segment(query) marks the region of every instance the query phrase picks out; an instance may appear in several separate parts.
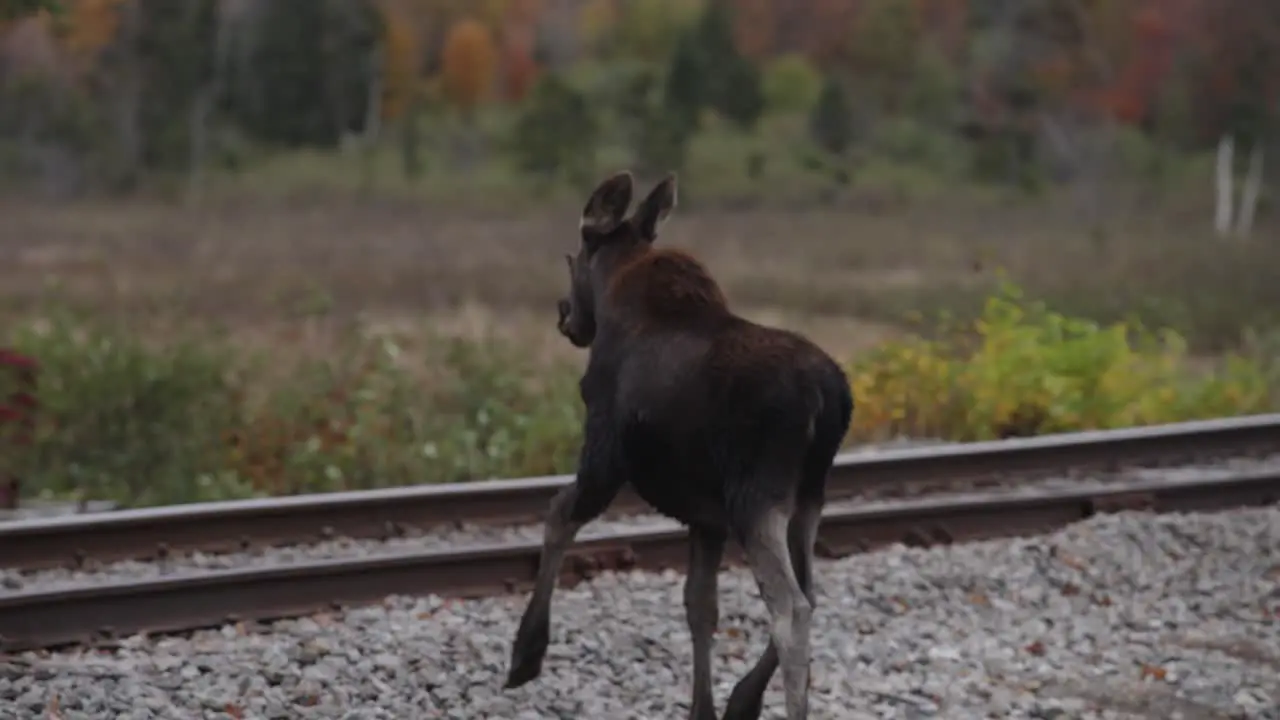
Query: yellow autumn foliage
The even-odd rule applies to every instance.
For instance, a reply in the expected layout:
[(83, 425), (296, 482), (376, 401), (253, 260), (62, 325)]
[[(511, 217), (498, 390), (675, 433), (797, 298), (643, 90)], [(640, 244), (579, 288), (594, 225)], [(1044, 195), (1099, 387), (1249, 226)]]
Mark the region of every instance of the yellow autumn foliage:
[(1135, 324), (1104, 325), (1055, 313), (1041, 304), (1026, 302), (1017, 287), (1005, 286), (1001, 293), (989, 299), (980, 317), (970, 325), (946, 329), (939, 339), (915, 339), (888, 344), (848, 365), (856, 403), (851, 435), (861, 440), (901, 435), (969, 441), (1082, 430), (1124, 427), (1274, 411), (1280, 398), (1272, 387), (1273, 371), (1260, 361), (1234, 355), (1213, 371), (1192, 369), (1184, 339), (1172, 331), (1153, 332)]

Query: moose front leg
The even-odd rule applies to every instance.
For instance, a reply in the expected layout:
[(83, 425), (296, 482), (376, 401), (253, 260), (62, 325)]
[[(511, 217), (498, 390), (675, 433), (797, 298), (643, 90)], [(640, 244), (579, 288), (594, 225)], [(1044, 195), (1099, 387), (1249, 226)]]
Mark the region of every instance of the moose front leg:
[(718, 622), (717, 574), (720, 568), (726, 538), (724, 532), (713, 528), (691, 527), (688, 573), (684, 590), (684, 600), (693, 648), (693, 691), (689, 720), (713, 720), (717, 718), (712, 690), (712, 671), (711, 660), (713, 639)]
[(584, 443), (576, 480), (553, 497), (545, 525), (543, 545), (534, 589), (523, 615), (514, 640), (506, 689), (518, 687), (538, 677), (549, 644), (550, 616), (550, 603), (566, 552), (583, 526), (603, 513), (626, 482), (622, 469), (613, 460), (615, 453), (609, 438), (589, 437)]

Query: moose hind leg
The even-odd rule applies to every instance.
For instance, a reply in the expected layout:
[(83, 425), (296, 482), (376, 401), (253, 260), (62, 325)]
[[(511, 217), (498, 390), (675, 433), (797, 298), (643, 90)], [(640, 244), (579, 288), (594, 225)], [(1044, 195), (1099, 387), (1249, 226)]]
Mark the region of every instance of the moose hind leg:
[(812, 605), (796, 574), (788, 539), (789, 516), (782, 508), (773, 508), (762, 513), (754, 524), (743, 533), (745, 556), (757, 582), (770, 617), (771, 640), (764, 656), (748, 676), (735, 688), (725, 715), (726, 720), (758, 717), (760, 712), (760, 697), (769, 678), (778, 665), (782, 667), (787, 720), (807, 720), (809, 674), (809, 641)]
[[(814, 547), (821, 518), (822, 504), (821, 499), (799, 500), (799, 505), (788, 526), (788, 542), (792, 565), (797, 582), (810, 604), (811, 610), (816, 607), (816, 597), (813, 587)], [(780, 662), (777, 648), (771, 639), (760, 658), (748, 673), (735, 685), (727, 704), (723, 720), (756, 720), (761, 716), (765, 691)]]
[(797, 580), (813, 611), (817, 605), (814, 584), (815, 545), (822, 516), (822, 502), (814, 500), (803, 500), (798, 503), (797, 509), (788, 526), (790, 552)]

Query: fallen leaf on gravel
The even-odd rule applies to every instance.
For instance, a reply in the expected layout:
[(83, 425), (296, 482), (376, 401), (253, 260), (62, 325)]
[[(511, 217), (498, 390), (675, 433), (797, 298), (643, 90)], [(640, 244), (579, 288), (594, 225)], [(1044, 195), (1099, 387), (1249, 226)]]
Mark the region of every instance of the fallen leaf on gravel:
[(1066, 566), (1079, 571), (1084, 569), (1085, 565), (1084, 561), (1077, 557), (1067, 552), (1060, 549), (1055, 546), (1053, 556)]
[(243, 720), (244, 716), (244, 713), (242, 709), (233, 703), (227, 703), (224, 708), (225, 713), (235, 720)]
[(742, 637), (743, 633), (740, 628), (731, 626), (724, 629), (724, 635), (729, 638), (737, 639)]
[(1045, 653), (1045, 645), (1040, 641), (1034, 641), (1023, 648), (1029, 653), (1036, 656), (1043, 656)]
[(1162, 681), (1167, 677), (1167, 672), (1163, 667), (1142, 664), (1140, 670), (1140, 675), (1141, 679), (1152, 679)]
[(1067, 582), (1061, 588), (1061, 593), (1065, 596), (1074, 596), (1079, 594), (1080, 590), (1079, 586), (1078, 586), (1073, 583)]
[(990, 599), (985, 593), (973, 593), (968, 596), (968, 599), (971, 604), (982, 606), (990, 606)]

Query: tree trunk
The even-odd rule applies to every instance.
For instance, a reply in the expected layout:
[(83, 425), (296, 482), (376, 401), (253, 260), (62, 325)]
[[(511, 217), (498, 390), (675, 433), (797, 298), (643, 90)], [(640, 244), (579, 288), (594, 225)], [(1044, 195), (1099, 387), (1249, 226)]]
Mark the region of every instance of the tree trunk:
[(1251, 234), (1262, 185), (1263, 175), (1263, 148), (1261, 140), (1255, 140), (1252, 148), (1247, 172), (1243, 187), (1236, 230), (1237, 237), (1246, 238)]
[(1220, 139), (1218, 146), (1216, 168), (1216, 186), (1215, 231), (1220, 236), (1225, 236), (1229, 234), (1232, 222), (1233, 168), (1234, 138), (1229, 134), (1224, 134)]
[(401, 135), (401, 158), (404, 175), (411, 182), (417, 181), (423, 173), (423, 165), (421, 155), (421, 107), (422, 101), (415, 92), (408, 102), (408, 106), (402, 120)]
[(369, 83), (361, 151), (362, 155), (361, 182), (361, 192), (369, 192), (373, 187), (376, 158), (376, 154), (381, 128), (382, 99), (383, 89), (383, 49), (380, 42), (371, 51), (368, 63)]
[(209, 126), (214, 107), (221, 95), (230, 58), (231, 25), (235, 18), (236, 10), (230, 0), (219, 0), (216, 10), (214, 45), (214, 60), (211, 79), (193, 98), (190, 121), (190, 151), (186, 194), (188, 203), (198, 202), (203, 193), (209, 142)]
[(140, 114), (142, 95), (141, 65), (137, 47), (141, 30), (141, 9), (137, 0), (130, 0), (121, 6), (120, 30), (117, 44), (120, 54), (120, 61), (114, 85), (114, 99), (111, 115), (118, 143), (120, 181), (127, 188), (136, 184), (141, 170), (142, 154), (141, 119)]

